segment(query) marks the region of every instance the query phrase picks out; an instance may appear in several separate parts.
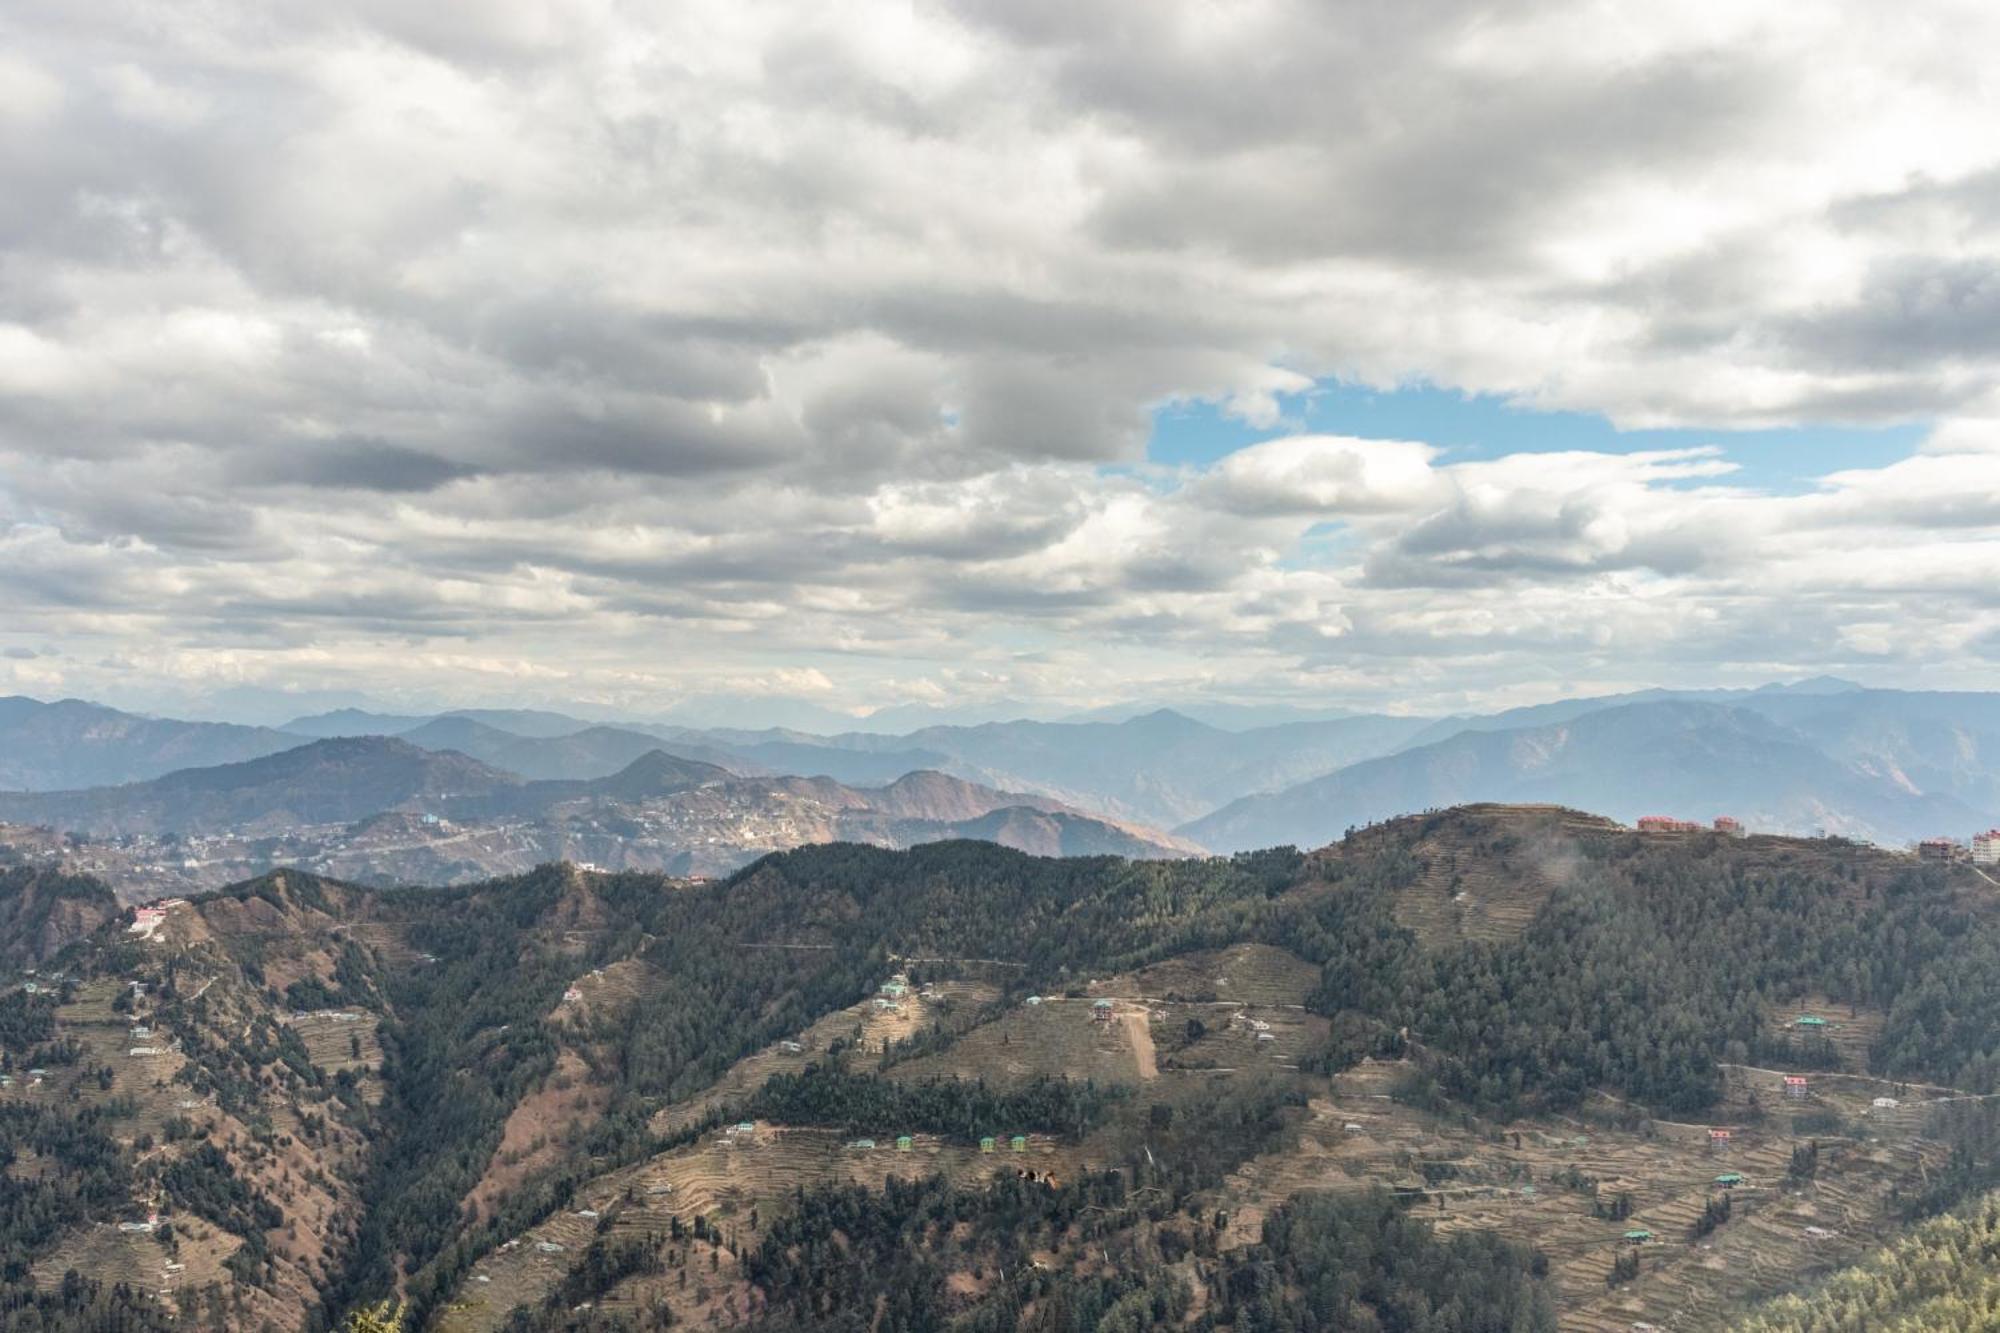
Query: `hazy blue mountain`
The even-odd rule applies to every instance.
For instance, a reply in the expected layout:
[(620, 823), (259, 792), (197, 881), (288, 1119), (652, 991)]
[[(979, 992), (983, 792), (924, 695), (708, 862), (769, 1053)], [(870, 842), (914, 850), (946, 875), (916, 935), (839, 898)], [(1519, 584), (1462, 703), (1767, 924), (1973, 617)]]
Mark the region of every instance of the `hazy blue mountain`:
[(283, 724), (281, 730), (294, 735), (323, 739), (341, 737), (401, 734), (435, 719), (435, 715), (407, 715), (382, 713), (351, 707), (295, 718)]
[(1285, 843), (1314, 847), (1340, 836), (1346, 828), (1408, 812), (1475, 801), (1550, 802), (1591, 809), (1628, 822), (1648, 812), (1705, 820), (1730, 813), (1757, 830), (1809, 833), (1820, 829), (1889, 843), (1984, 826), (1993, 815), (1949, 794), (1918, 793), (1866, 767), (1832, 756), (1801, 731), (1745, 707), (1680, 700), (1663, 700), (1602, 708), (1543, 725), (1494, 730), (1467, 729), (1447, 739), (1358, 764), (1274, 794), (1244, 798), (1177, 830), (1220, 852)]
[(145, 780), (184, 768), (228, 763), (274, 753), (298, 745), (298, 738), (267, 728), (143, 717), (72, 698), (50, 703), (13, 695), (0, 699), (0, 790), (48, 791)]
[(594, 727), (593, 722), (563, 713), (529, 709), (462, 709), (444, 713), (441, 717), (468, 720), (519, 736), (545, 739), (567, 736)]
[[(1022, 721), (967, 727), (934, 727), (897, 737), (851, 733), (820, 739), (819, 745), (906, 757), (911, 750), (944, 757), (932, 766), (972, 781), (1045, 793), (1072, 804), (1151, 824), (1173, 824), (1198, 816), (1247, 793), (1274, 790), (1359, 760), (1390, 752), (1426, 725), (1428, 720), (1372, 715), (1229, 732), (1164, 708), (1120, 723), (1057, 723)], [(726, 743), (742, 751), (746, 743), (730, 735)]]
[(496, 792), (520, 786), (520, 779), (457, 753), (435, 753), (391, 737), (325, 739), (245, 762), (181, 770), (147, 782), (74, 791), (0, 795), (0, 820), (36, 824), (98, 834), (249, 832), (280, 832), (303, 825), (348, 823), (385, 810), (431, 808), (457, 801), (486, 800)]
[(1501, 730), (1556, 723), (1600, 710), (1637, 703), (1679, 701), (1731, 704), (1763, 710), (1766, 705), (1777, 707), (1803, 700), (1817, 704), (1833, 697), (1866, 692), (1862, 686), (1829, 675), (1785, 683), (1772, 683), (1751, 689), (1684, 690), (1656, 688), (1603, 696), (1586, 696), (1530, 705), (1483, 715), (1456, 715), (1439, 719), (1410, 737), (1409, 746), (1428, 744), (1468, 730)]
[(550, 779), (592, 779), (614, 774), (644, 755), (664, 749), (678, 757), (726, 768), (744, 774), (764, 771), (761, 766), (709, 746), (662, 742), (659, 738), (636, 730), (598, 726), (555, 737), (522, 736), (459, 713), (440, 717), (402, 734), (400, 738), (432, 751), (456, 751), (531, 780)]
[(1221, 730), (1240, 731), (1291, 724), (1341, 720), (1361, 716), (1355, 710), (1344, 708), (1318, 708), (1281, 704), (1243, 704), (1176, 701), (1111, 705), (1065, 715), (1055, 720), (1075, 723), (1098, 722), (1120, 723), (1164, 708)]
[(1978, 809), (2000, 812), (2000, 694), (1849, 689), (1835, 692), (1759, 693), (1741, 705), (1805, 734), (1828, 753), (1911, 792), (1950, 795)]
[(473, 723), (518, 737), (553, 738), (574, 734), (594, 726), (592, 722), (562, 713), (539, 710), (515, 709), (465, 709), (434, 714), (412, 715), (380, 713), (352, 708), (297, 718), (285, 724), (283, 730), (298, 735), (326, 738), (339, 736), (404, 735), (434, 723), (455, 720)]
[(1830, 676), (1745, 690), (1648, 691), (1618, 696), (1565, 700), (1483, 716), (1443, 719), (1410, 739), (1411, 749), (1469, 731), (1506, 730), (1559, 723), (1607, 709), (1645, 702), (1705, 702), (1745, 709), (1794, 729), (1830, 755), (1913, 793), (1952, 796), (1978, 810), (2000, 810), (2000, 693), (1911, 691), (1870, 689)]

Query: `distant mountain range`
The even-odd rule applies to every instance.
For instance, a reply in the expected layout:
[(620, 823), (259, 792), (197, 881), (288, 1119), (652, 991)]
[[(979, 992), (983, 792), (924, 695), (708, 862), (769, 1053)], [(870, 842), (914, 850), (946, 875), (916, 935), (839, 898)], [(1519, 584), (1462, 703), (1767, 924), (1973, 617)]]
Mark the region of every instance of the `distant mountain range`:
[[(142, 718), (79, 701), (0, 700), (0, 787), (67, 792), (61, 807), (15, 802), (5, 810), (60, 810), (110, 826), (153, 829), (184, 817), (208, 828), (274, 828), (317, 812), (338, 820), (408, 807), (416, 797), (449, 789), (489, 802), (493, 817), (527, 818), (505, 801), (541, 799), (539, 784), (609, 779), (655, 751), (738, 779), (817, 778), (852, 789), (882, 789), (910, 772), (937, 772), (980, 787), (1054, 801), (1076, 816), (1165, 829), (1220, 851), (1275, 841), (1322, 842), (1350, 824), (1453, 801), (1562, 799), (1617, 814), (1730, 812), (1778, 831), (1805, 833), (1824, 828), (1888, 842), (1984, 827), (2000, 817), (2000, 694), (1876, 690), (1819, 678), (1753, 690), (1645, 691), (1459, 717), (1329, 716), (1230, 729), (1165, 708), (1115, 720), (1028, 721), (926, 727), (897, 736), (861, 730), (825, 735), (781, 728), (700, 730), (656, 723), (606, 724), (547, 710), (468, 710), (430, 717), (349, 710), (294, 719), (283, 730)], [(308, 740), (388, 736), (449, 761), (435, 773), (379, 777), (361, 768), (334, 779), (324, 802), (273, 798), (255, 822), (214, 791), (195, 799), (187, 771), (280, 757)], [(108, 794), (87, 789), (151, 782), (173, 775), (182, 788)], [(1214, 717), (1247, 722), (1269, 711), (1219, 709)], [(281, 792), (284, 761), (266, 770)]]
[(272, 753), (297, 745), (297, 738), (269, 728), (142, 717), (73, 698), (51, 703), (15, 696), (0, 698), (0, 789), (50, 790), (142, 781), (180, 769), (230, 763)]
[(349, 823), (383, 811), (468, 804), (499, 805), (499, 794), (524, 786), (521, 778), (452, 752), (435, 753), (390, 737), (325, 739), (243, 762), (182, 770), (145, 782), (79, 790), (0, 795), (0, 821), (41, 824), (103, 836), (218, 833), (273, 834), (301, 826)]
[(932, 765), (973, 780), (1046, 792), (1073, 803), (1147, 822), (1178, 823), (1210, 811), (1242, 794), (1275, 789), (1361, 760), (1392, 752), (1429, 724), (1427, 719), (1370, 715), (1227, 732), (1170, 710), (1160, 710), (1121, 722), (1010, 722), (967, 727), (932, 727), (895, 738), (854, 732), (823, 738), (767, 733), (716, 733), (729, 747), (767, 761), (778, 757), (780, 743), (896, 757), (923, 754)]
[[(171, 839), (174, 846), (147, 861), (156, 873), (195, 871), (193, 888), (273, 864), (300, 863), (355, 879), (448, 881), (504, 873), (556, 858), (680, 873), (720, 873), (767, 852), (816, 842), (856, 841), (895, 848), (954, 838), (978, 838), (1043, 855), (1111, 854), (1139, 858), (1191, 854), (1200, 848), (1160, 831), (1087, 814), (1044, 796), (995, 790), (935, 772), (909, 773), (882, 787), (851, 787), (828, 778), (741, 774), (652, 747), (608, 777), (528, 779), (454, 751), (432, 751), (398, 737), (327, 738), (240, 763), (186, 770), (146, 782), (65, 792), (0, 794), (0, 822), (50, 826), (105, 839)], [(119, 865), (107, 861), (102, 872), (117, 880)]]

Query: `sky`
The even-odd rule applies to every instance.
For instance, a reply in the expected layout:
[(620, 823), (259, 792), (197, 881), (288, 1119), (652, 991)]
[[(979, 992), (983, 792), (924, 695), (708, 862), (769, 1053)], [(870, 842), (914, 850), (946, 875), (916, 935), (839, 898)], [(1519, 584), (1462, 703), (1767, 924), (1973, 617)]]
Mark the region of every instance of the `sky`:
[(0, 32), (0, 691), (206, 715), (365, 699), (385, 706), (564, 705), (626, 715), (1064, 711), (1140, 699), (1439, 712), (1646, 686), (1744, 685), (1821, 674), (1923, 689), (2000, 684), (2000, 46), (2000, 7), (1978, 3), (1348, 3), (1313, 0), (834, 0), (237, 2), (8, 0)]

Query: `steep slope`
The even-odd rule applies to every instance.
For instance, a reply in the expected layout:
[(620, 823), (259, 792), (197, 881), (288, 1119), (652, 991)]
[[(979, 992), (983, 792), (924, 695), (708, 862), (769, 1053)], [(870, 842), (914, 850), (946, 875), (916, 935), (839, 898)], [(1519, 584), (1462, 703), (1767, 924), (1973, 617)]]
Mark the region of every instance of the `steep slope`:
[(483, 799), (519, 786), (519, 779), (458, 754), (436, 754), (391, 738), (367, 737), (322, 740), (248, 762), (180, 771), (149, 782), (81, 791), (0, 796), (0, 818), (104, 834), (285, 832), (301, 825), (346, 823), (412, 803)]
[(1564, 723), (1502, 731), (1467, 731), (1437, 743), (1369, 761), (1272, 795), (1246, 798), (1177, 830), (1211, 847), (1223, 849), (1279, 844), (1316, 845), (1346, 828), (1406, 812), (1476, 801), (1545, 802), (1595, 809), (1629, 822), (1644, 814), (1735, 815), (1751, 827), (1799, 834), (1822, 830), (1899, 843), (1943, 829), (1982, 827), (1990, 816), (1948, 796), (1925, 796), (1822, 752), (1803, 735), (1746, 709), (1680, 701), (1625, 705), (1588, 712)]
[(142, 717), (72, 698), (48, 704), (19, 696), (0, 698), (0, 790), (50, 791), (145, 781), (179, 769), (237, 762), (285, 750), (297, 744), (296, 739), (273, 729)]
[(120, 908), (110, 888), (96, 879), (70, 874), (50, 866), (0, 866), (0, 973), (41, 966), (118, 915)]

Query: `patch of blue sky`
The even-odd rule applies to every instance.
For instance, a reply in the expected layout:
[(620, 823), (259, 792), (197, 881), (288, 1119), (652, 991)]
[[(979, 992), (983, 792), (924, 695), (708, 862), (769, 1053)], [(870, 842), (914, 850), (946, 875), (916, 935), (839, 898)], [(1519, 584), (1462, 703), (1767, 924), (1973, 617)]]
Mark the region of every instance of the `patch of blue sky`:
[(1259, 428), (1224, 415), (1215, 404), (1193, 401), (1168, 404), (1155, 412), (1147, 456), (1152, 464), (1204, 466), (1249, 445), (1295, 432), (1423, 441), (1445, 450), (1443, 461), (1466, 461), (1522, 452), (1590, 451), (1623, 453), (1714, 446), (1737, 467), (1726, 483), (1785, 493), (1811, 490), (1819, 477), (1842, 470), (1879, 467), (1908, 456), (1929, 430), (1928, 422), (1877, 426), (1805, 425), (1773, 429), (1729, 430), (1679, 428), (1619, 430), (1607, 418), (1592, 413), (1535, 410), (1514, 406), (1497, 396), (1469, 394), (1422, 384), (1383, 390), (1327, 380), (1309, 392), (1284, 399), (1285, 423), (1273, 428)]

